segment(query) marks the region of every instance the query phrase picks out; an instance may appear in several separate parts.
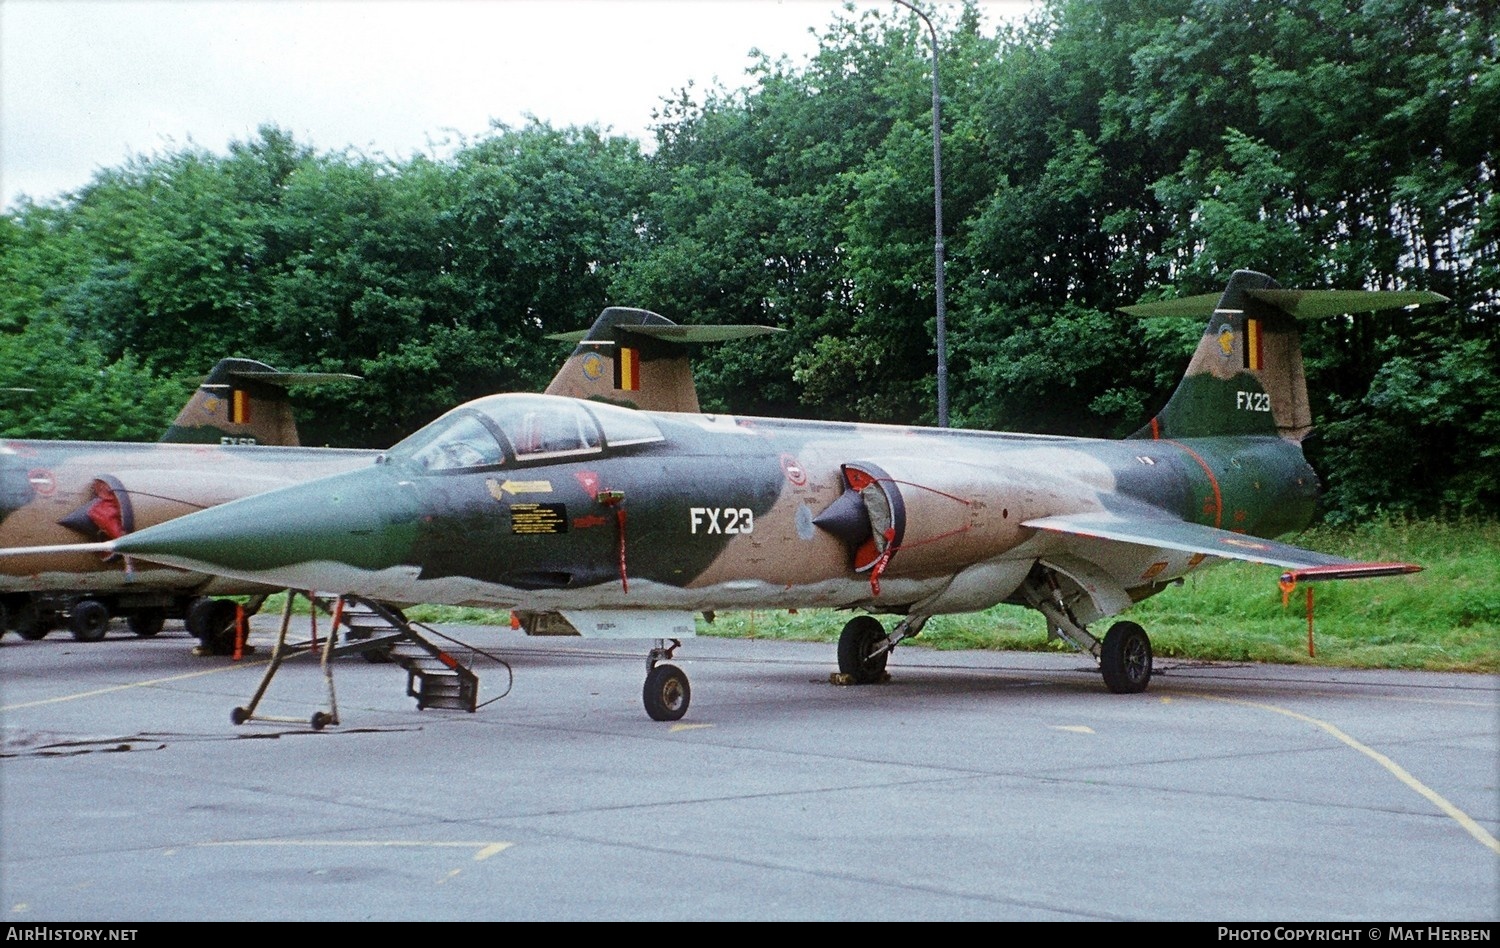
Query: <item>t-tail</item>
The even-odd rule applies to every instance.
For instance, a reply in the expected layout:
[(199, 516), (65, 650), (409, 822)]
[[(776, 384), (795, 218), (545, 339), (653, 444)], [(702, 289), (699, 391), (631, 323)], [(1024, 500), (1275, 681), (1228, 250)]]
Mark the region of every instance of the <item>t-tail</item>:
[(588, 331), (552, 335), (547, 338), (576, 343), (574, 350), (544, 393), (604, 401), (643, 410), (674, 412), (699, 412), (699, 403), (690, 363), (690, 344), (726, 341), (782, 331), (771, 327), (751, 325), (679, 325), (649, 310), (621, 307), (606, 307)]
[(227, 358), (220, 361), (204, 380), (160, 440), (165, 443), (255, 444), (278, 446), (298, 446), (300, 441), (287, 390), (292, 385), (358, 380), (359, 376), (336, 373), (280, 372), (261, 362), (240, 358)]
[(1251, 270), (1236, 270), (1222, 294), (1210, 294), (1125, 307), (1124, 312), (1139, 316), (1209, 316), (1208, 324), (1182, 380), (1163, 409), (1131, 438), (1143, 439), (1177, 439), (1231, 435), (1276, 435), (1300, 443), (1312, 429), (1298, 320), (1407, 307), (1424, 303), (1445, 302), (1447, 298), (1432, 292), (1311, 290), (1284, 290), (1269, 276)]

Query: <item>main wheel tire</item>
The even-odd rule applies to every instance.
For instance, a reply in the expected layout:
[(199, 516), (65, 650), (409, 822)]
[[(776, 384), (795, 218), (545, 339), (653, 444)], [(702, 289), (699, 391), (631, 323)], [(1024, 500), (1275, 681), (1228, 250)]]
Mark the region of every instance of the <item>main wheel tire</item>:
[(109, 607), (104, 603), (95, 599), (84, 599), (75, 603), (70, 610), (69, 619), (69, 629), (74, 639), (81, 642), (94, 642), (102, 640), (105, 636), (110, 618)]
[(45, 637), (53, 629), (53, 618), (49, 615), (44, 615), (34, 602), (27, 602), (14, 611), (14, 628), (16, 632), (23, 640), (36, 641)]
[(884, 643), (887, 637), (884, 629), (880, 622), (872, 616), (862, 615), (853, 618), (843, 627), (838, 644), (838, 661), (840, 673), (851, 677), (856, 684), (876, 683), (884, 679), (889, 651), (885, 648), (874, 654), (877, 648)]
[(235, 642), (235, 625), (237, 617), (237, 603), (231, 600), (202, 598), (195, 602), (189, 610), (187, 621), (189, 631), (199, 639), (204, 650), (213, 655), (232, 655)]
[(126, 615), (126, 623), (131, 632), (140, 637), (152, 637), (158, 634), (164, 626), (166, 616), (164, 609), (157, 607), (149, 607), (135, 610)]
[(1152, 673), (1152, 651), (1148, 635), (1140, 625), (1129, 621), (1115, 623), (1108, 631), (1103, 641), (1100, 659), (1104, 683), (1111, 692), (1118, 694), (1133, 694), (1143, 692), (1148, 686)]
[(214, 603), (213, 599), (205, 597), (196, 597), (188, 604), (183, 613), (185, 626), (190, 634), (202, 641), (206, 636), (206, 629), (210, 621)]
[(653, 666), (647, 675), (643, 690), (644, 704), (649, 717), (656, 721), (673, 721), (681, 719), (687, 711), (690, 701), (690, 687), (686, 674), (676, 666), (664, 663)]

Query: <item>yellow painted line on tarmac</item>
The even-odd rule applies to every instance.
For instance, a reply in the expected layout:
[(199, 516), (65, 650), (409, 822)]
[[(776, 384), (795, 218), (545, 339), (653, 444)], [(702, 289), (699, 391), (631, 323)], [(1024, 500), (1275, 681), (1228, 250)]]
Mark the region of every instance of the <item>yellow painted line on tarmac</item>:
[(709, 724), (674, 724), (669, 729), (669, 733), (675, 733), (680, 731), (700, 729), (711, 728), (715, 725)]
[(476, 849), (473, 861), (483, 861), (513, 846), (514, 842), (392, 840), (241, 840), (237, 841), (215, 841), (196, 844), (205, 847), (308, 847), (381, 848), (457, 848)]
[(0, 705), (0, 712), (10, 711), (99, 696), (136, 688), (152, 687), (214, 674), (267, 664), (270, 659), (260, 659), (247, 662), (243, 661), (202, 671), (114, 686), (9, 705)]
[(1092, 734), (1096, 733), (1093, 729), (1085, 725), (1052, 725), (1052, 729), (1074, 733), (1085, 734)]
[(1194, 696), (1208, 700), (1271, 711), (1316, 726), (1350, 747), (1378, 763), (1403, 783), (1432, 803), (1461, 826), (1478, 841), (1495, 852), (1500, 854), (1500, 841), (1476, 821), (1385, 755), (1362, 743), (1329, 722), (1274, 705), (1198, 693)]

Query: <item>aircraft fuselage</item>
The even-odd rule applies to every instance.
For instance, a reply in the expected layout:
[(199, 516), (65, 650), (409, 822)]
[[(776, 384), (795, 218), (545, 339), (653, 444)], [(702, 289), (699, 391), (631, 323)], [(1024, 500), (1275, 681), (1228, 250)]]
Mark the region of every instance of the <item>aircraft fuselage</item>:
[[(652, 429), (611, 436), (618, 408), (546, 396), (505, 395), (482, 400), (448, 415), (451, 438), (414, 436), (372, 466), (238, 502), (153, 530), (137, 549), (143, 556), (283, 587), (349, 592), (384, 601), (466, 604), (529, 610), (652, 609), (685, 610), (832, 607), (933, 614), (981, 609), (1012, 597), (1035, 562), (1064, 551), (1056, 536), (1023, 525), (1040, 517), (1097, 512), (1199, 524), (1253, 536), (1271, 536), (1303, 527), (1312, 516), (1317, 482), (1296, 444), (1274, 436), (1112, 441), (676, 413), (629, 413)], [(1089, 560), (1137, 599), (1203, 564), (1202, 552), (1102, 542)], [(565, 442), (527, 451), (520, 418), (574, 416)], [(492, 437), (488, 453), (458, 459), (445, 453), (459, 434)]]

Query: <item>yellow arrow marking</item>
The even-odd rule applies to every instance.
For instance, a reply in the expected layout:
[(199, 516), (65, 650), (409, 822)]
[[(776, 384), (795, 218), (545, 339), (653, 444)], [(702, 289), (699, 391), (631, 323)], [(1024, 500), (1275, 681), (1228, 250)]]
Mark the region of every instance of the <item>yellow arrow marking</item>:
[(507, 842), (388, 840), (348, 841), (330, 840), (241, 840), (237, 841), (214, 841), (196, 844), (200, 846), (291, 847), (421, 848), (478, 848), (472, 860), (481, 862), (511, 847), (515, 843)]
[(1484, 845), (1500, 854), (1500, 841), (1470, 817), (1386, 756), (1355, 739), (1331, 723), (1273, 705), (1196, 693), (1199, 698), (1275, 712), (1316, 726), (1350, 747), (1369, 757), (1386, 769), (1403, 783), (1431, 802)]

